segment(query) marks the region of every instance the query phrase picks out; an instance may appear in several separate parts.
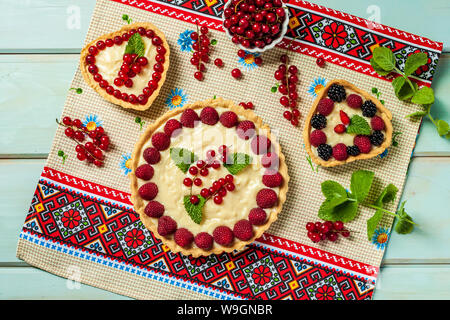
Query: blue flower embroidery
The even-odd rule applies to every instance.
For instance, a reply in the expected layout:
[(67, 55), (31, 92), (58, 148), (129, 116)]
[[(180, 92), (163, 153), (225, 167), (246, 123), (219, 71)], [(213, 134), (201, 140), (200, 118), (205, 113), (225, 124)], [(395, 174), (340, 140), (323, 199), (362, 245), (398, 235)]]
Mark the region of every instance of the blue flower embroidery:
[(239, 56), (238, 63), (244, 67), (248, 70), (252, 70), (256, 68), (258, 68), (258, 66), (255, 62), (255, 58), (260, 56), (260, 54), (258, 53), (253, 53), (246, 51), (245, 50), (246, 53), (245, 57), (241, 58)]
[(376, 247), (379, 250), (383, 250), (385, 249), (389, 239), (390, 234), (390, 230), (382, 227), (380, 227), (376, 229), (372, 238), (372, 242)]
[(101, 127), (103, 125), (103, 121), (99, 119), (100, 118), (96, 115), (92, 115), (92, 114), (86, 116), (84, 122), (83, 120), (83, 125), (90, 131), (92, 131), (96, 129), (97, 127)]
[(167, 98), (166, 103), (170, 110), (175, 109), (173, 108), (183, 107), (185, 103), (186, 103), (188, 99), (186, 98), (188, 97), (186, 93), (184, 93), (183, 89), (180, 89), (176, 88), (172, 90), (171, 91), (171, 92)]
[(326, 85), (327, 82), (325, 78), (317, 77), (319, 78), (315, 78), (313, 82), (311, 83), (309, 87), (308, 92), (312, 97), (317, 97), (318, 93), (322, 90), (323, 90)]
[(192, 49), (192, 44), (195, 42), (191, 39), (190, 35), (195, 31), (189, 30), (187, 30), (182, 33), (181, 33), (177, 42), (180, 46), (181, 51), (186, 52), (190, 52)]
[(131, 171), (131, 153), (126, 153), (128, 154), (123, 154), (119, 162), (119, 166), (121, 170), (122, 170), (124, 175), (128, 175)]

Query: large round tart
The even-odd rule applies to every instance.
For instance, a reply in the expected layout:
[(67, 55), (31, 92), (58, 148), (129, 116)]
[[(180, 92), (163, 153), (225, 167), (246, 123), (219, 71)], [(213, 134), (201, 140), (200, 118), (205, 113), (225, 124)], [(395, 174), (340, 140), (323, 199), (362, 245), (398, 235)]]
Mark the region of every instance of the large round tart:
[(144, 225), (171, 250), (196, 257), (240, 250), (260, 237), (277, 218), (286, 199), (289, 178), (284, 156), (269, 127), (263, 124), (261, 119), (252, 112), (223, 99), (219, 98), (191, 104), (168, 112), (147, 128), (135, 146), (132, 157), (131, 189), (132, 193), (131, 200)]

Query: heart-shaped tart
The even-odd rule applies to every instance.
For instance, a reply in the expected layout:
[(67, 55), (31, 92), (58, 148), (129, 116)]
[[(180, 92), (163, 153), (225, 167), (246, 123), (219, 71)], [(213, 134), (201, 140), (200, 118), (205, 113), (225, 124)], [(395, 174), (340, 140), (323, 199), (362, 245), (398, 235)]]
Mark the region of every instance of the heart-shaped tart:
[(231, 102), (219, 98), (196, 103), (168, 112), (148, 127), (135, 146), (132, 156), (131, 188), (132, 192), (131, 200), (143, 223), (174, 252), (179, 252), (196, 257), (239, 250), (262, 235), (276, 219), (285, 201), (289, 179), (285, 159), (268, 126), (262, 124), (262, 120), (251, 111), (235, 105)]
[(307, 117), (303, 134), (306, 150), (316, 164), (326, 167), (332, 167), (359, 160), (372, 158), (382, 153), (390, 146), (392, 139), (392, 114), (379, 100), (345, 80), (333, 80), (319, 93)]
[(128, 25), (116, 32), (102, 36), (88, 44), (81, 52), (80, 63), (81, 71), (86, 82), (106, 100), (123, 107), (138, 110), (147, 110), (156, 98), (166, 78), (166, 74), (169, 67), (169, 59), (170, 51), (169, 46), (163, 33), (151, 23), (140, 22)]

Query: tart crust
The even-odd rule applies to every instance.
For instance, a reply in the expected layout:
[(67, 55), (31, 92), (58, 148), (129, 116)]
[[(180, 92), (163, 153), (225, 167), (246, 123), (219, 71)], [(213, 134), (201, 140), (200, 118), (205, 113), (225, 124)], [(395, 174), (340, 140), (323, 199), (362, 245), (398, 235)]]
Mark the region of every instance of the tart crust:
[[(101, 96), (106, 100), (117, 105), (119, 105), (124, 108), (142, 111), (147, 110), (152, 104), (159, 94), (159, 92), (165, 81), (167, 72), (170, 64), (169, 58), (170, 54), (170, 48), (164, 34), (154, 25), (148, 22), (140, 22), (126, 25), (119, 30), (112, 33), (103, 35), (89, 43), (82, 49), (80, 57), (80, 66), (81, 72), (86, 82)], [(87, 70), (87, 64), (85, 61), (86, 56), (90, 54), (88, 50), (90, 46), (94, 46), (100, 40), (112, 39), (116, 36), (120, 36), (125, 32), (129, 32), (130, 30), (139, 28), (140, 26), (154, 31), (155, 35), (161, 38), (162, 44), (166, 50), (164, 64), (163, 62), (164, 69), (161, 74), (161, 78), (158, 83), (158, 88), (148, 98), (146, 105), (134, 104), (116, 98), (112, 95), (108, 94), (104, 89), (100, 87), (98, 83), (94, 80), (92, 75)]]
[[(175, 253), (179, 252), (185, 255), (192, 255), (193, 257), (206, 256), (213, 254), (220, 254), (224, 252), (231, 252), (235, 250), (242, 250), (245, 246), (250, 244), (263, 235), (264, 232), (276, 221), (286, 199), (289, 179), (288, 170), (280, 145), (274, 140), (269, 127), (263, 123), (261, 118), (257, 116), (254, 112), (235, 105), (232, 101), (217, 98), (209, 100), (196, 102), (168, 112), (151, 124), (141, 136), (134, 148), (132, 155), (132, 172), (129, 174), (131, 182), (131, 202), (133, 203), (135, 211), (139, 213), (140, 218), (143, 223), (149, 230)], [(182, 113), (187, 109), (201, 109), (207, 107), (226, 108), (247, 119), (254, 122), (255, 126), (260, 130), (264, 130), (264, 134), (271, 140), (279, 158), (279, 171), (283, 178), (283, 183), (280, 187), (278, 197), (278, 203), (276, 207), (272, 208), (267, 220), (264, 225), (254, 227), (254, 236), (248, 241), (242, 241), (235, 238), (234, 245), (229, 247), (225, 247), (215, 243), (211, 250), (204, 250), (197, 247), (184, 248), (176, 244), (173, 237), (169, 239), (162, 236), (157, 232), (157, 225), (144, 212), (145, 207), (144, 202), (138, 193), (138, 180), (135, 174), (144, 145), (158, 129), (170, 119)]]
[[(391, 145), (393, 132), (392, 119), (392, 114), (380, 101), (363, 90), (360, 89), (346, 80), (337, 79), (330, 81), (327, 85), (318, 95), (311, 108), (307, 117), (303, 135), (306, 150), (313, 162), (324, 167), (333, 167), (353, 162), (358, 160), (371, 159), (382, 153)], [(326, 161), (315, 155), (312, 151), (310, 140), (311, 124), (311, 119), (315, 114), (320, 100), (327, 96), (328, 90), (332, 84), (342, 85), (345, 88), (353, 91), (360, 95), (366, 100), (370, 100), (376, 105), (381, 117), (385, 123), (385, 139), (382, 145), (372, 149), (370, 153), (366, 154), (361, 154), (355, 157), (350, 155), (345, 161), (332, 160)]]

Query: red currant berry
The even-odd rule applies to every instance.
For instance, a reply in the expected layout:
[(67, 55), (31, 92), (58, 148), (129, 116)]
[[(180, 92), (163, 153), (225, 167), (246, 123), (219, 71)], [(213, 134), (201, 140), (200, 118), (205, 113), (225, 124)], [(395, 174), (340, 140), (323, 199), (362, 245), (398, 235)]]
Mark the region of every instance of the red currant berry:
[(320, 67), (323, 67), (325, 64), (325, 59), (321, 58), (319, 58), (316, 60), (316, 64)]
[(78, 152), (77, 155), (78, 160), (83, 161), (86, 159), (86, 154), (83, 150), (83, 152)]
[(198, 33), (196, 32), (192, 32), (190, 35), (191, 39), (195, 41), (199, 40), (198, 39)]
[(310, 239), (315, 243), (316, 243), (320, 242), (321, 238), (319, 234), (316, 233), (312, 233)]
[(70, 127), (69, 127), (65, 129), (65, 135), (70, 138), (73, 138), (74, 134), (74, 130)]
[(84, 134), (80, 131), (75, 131), (74, 134), (74, 138), (80, 142), (83, 142), (85, 138)]
[(205, 176), (207, 176), (209, 174), (209, 170), (206, 168), (204, 168), (200, 170), (200, 175)]
[(232, 77), (236, 79), (240, 79), (242, 75), (241, 71), (239, 69), (235, 68), (236, 69), (233, 69), (231, 73)]
[(350, 237), (350, 232), (346, 230), (347, 231), (343, 231), (342, 230), (341, 235), (346, 238)]
[(208, 198), (210, 194), (209, 190), (205, 188), (201, 190), (200, 195), (205, 198)]
[(146, 66), (148, 63), (148, 59), (145, 57), (140, 57), (139, 59), (138, 57), (137, 63), (141, 66)]
[(93, 155), (96, 159), (101, 160), (103, 159), (103, 154), (101, 150), (100, 149), (96, 149), (93, 151)]
[(292, 115), (296, 118), (298, 118), (300, 115), (300, 111), (297, 109), (293, 109), (292, 111)]
[(72, 121), (70, 117), (64, 117), (62, 121), (63, 123), (64, 124), (68, 126), (71, 126), (72, 125)]
[(197, 167), (193, 166), (189, 168), (189, 173), (194, 176), (198, 174), (198, 170)]
[(338, 234), (334, 232), (331, 232), (327, 234), (328, 240), (332, 242), (336, 242), (338, 239)]
[(336, 221), (333, 226), (333, 228), (337, 231), (342, 231), (344, 229), (344, 225), (343, 222), (339, 221)]
[(216, 58), (218, 59), (215, 59), (214, 64), (218, 67), (223, 67), (223, 62), (220, 58)]
[(218, 195), (214, 197), (214, 203), (219, 205), (223, 203), (223, 198), (220, 196)]
[(233, 183), (229, 183), (226, 185), (226, 189), (231, 192), (235, 190), (235, 185)]
[(202, 180), (200, 178), (197, 178), (194, 180), (194, 184), (199, 187), (202, 186)]
[(286, 107), (290, 106), (289, 105), (289, 98), (285, 96), (284, 96), (280, 98), (280, 101), (281, 105), (282, 105)]
[(183, 184), (187, 187), (191, 187), (192, 185), (192, 179), (189, 178), (185, 178), (183, 182)]
[(114, 41), (112, 39), (109, 39), (105, 40), (105, 43), (107, 47), (112, 47), (114, 45)]
[(221, 197), (225, 197), (227, 193), (227, 190), (223, 188), (221, 188), (220, 190), (219, 188), (218, 195)]
[(190, 202), (195, 205), (199, 203), (199, 199), (198, 196), (194, 195), (190, 197)]
[(199, 71), (198, 71), (194, 73), (194, 78), (198, 80), (198, 81), (202, 81), (203, 79), (203, 73)]
[(241, 49), (241, 51), (240, 49), (237, 53), (240, 58), (245, 58), (246, 54), (246, 52), (245, 51)]
[(316, 231), (315, 224), (311, 222), (310, 222), (306, 224), (306, 229), (311, 232), (312, 232)]

